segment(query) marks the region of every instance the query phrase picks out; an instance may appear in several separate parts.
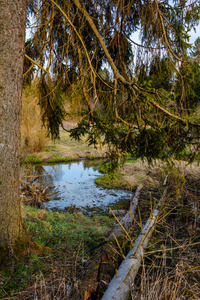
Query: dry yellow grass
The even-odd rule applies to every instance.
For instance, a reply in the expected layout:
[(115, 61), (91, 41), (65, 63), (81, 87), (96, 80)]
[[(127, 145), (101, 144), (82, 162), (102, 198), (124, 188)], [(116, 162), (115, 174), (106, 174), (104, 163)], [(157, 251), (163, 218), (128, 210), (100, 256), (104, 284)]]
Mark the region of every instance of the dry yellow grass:
[(157, 188), (164, 175), (162, 176), (163, 171), (161, 167), (158, 165), (153, 166), (149, 166), (147, 162), (143, 162), (140, 160), (138, 160), (133, 163), (126, 163), (120, 168), (120, 172), (123, 174), (123, 179), (127, 184), (129, 186), (135, 187), (141, 184), (146, 188)]
[(38, 105), (38, 100), (36, 82), (34, 82), (31, 86), (27, 86), (23, 91), (22, 100), (22, 110), (21, 133), (21, 149), (23, 150), (27, 149), (31, 152), (36, 152), (43, 151), (46, 144), (48, 140), (46, 136), (46, 132), (44, 128), (42, 128), (42, 125), (40, 113), (40, 109)]
[(183, 178), (189, 176), (191, 176), (196, 179), (200, 178), (200, 168), (198, 163), (193, 163), (189, 165), (187, 161), (175, 161), (174, 159), (172, 166), (170, 167), (165, 163), (161, 161), (157, 161), (152, 165), (148, 165), (148, 163), (139, 159), (132, 163), (126, 163), (120, 167), (120, 171), (122, 174), (122, 178), (125, 182), (129, 186), (135, 187), (141, 184), (146, 188), (158, 188), (163, 181), (165, 177), (171, 169), (173, 173), (175, 172)]

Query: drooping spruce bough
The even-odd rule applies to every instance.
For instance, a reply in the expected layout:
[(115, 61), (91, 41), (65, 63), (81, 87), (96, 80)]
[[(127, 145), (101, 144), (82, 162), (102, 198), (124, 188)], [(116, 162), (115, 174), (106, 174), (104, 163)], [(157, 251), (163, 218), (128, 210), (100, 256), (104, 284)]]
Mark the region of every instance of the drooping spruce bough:
[[(82, 116), (82, 120), (75, 129), (71, 130), (71, 137), (79, 139), (83, 134), (89, 134), (88, 142), (95, 145), (99, 140), (99, 136), (104, 137), (102, 142), (108, 144), (115, 156), (119, 152), (123, 154), (127, 152), (136, 157), (146, 158), (150, 161), (157, 158), (166, 159), (183, 151), (188, 145), (192, 145), (191, 160), (198, 150), (199, 130), (199, 121), (195, 113), (199, 100), (198, 89), (200, 85), (198, 78), (199, 74), (199, 39), (191, 54), (188, 53), (191, 48), (189, 41), (189, 30), (195, 27), (199, 20), (199, 6), (197, 2), (188, 3), (181, 1), (118, 1), (81, 1), (77, 0), (65, 1), (39, 1), (39, 5), (30, 0), (28, 11), (35, 14), (37, 29), (27, 46), (27, 51), (32, 49), (33, 57), (41, 66), (46, 67), (46, 73), (41, 69), (39, 88), (40, 92), (40, 103), (43, 113), (43, 122), (54, 139), (59, 136), (59, 125), (63, 126), (63, 120), (65, 116), (64, 108), (60, 95), (64, 90), (70, 101), (70, 93), (81, 94), (83, 105), (79, 112)], [(139, 31), (141, 38), (141, 45), (135, 42), (133, 33)], [(193, 79), (187, 75), (193, 73)]]

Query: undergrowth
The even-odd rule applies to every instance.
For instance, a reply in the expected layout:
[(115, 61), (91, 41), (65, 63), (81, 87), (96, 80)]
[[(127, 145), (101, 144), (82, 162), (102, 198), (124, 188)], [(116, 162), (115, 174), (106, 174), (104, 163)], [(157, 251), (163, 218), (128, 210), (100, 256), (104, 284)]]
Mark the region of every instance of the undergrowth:
[[(199, 273), (200, 269), (200, 240), (199, 221), (200, 209), (199, 205), (200, 189), (200, 171), (197, 164), (189, 166), (185, 163), (180, 163), (174, 162), (172, 166), (163, 165), (160, 171), (160, 184), (158, 189), (144, 189), (140, 199), (138, 214), (134, 220), (128, 239), (127, 234), (124, 230), (124, 239), (119, 239), (115, 250), (121, 258), (123, 260), (129, 250), (127, 246), (131, 240), (134, 241), (139, 228), (144, 225), (149, 215), (151, 215), (157, 203), (163, 196), (164, 187), (162, 185), (166, 174), (168, 174), (167, 181), (167, 191), (162, 201), (159, 205), (160, 214), (156, 224), (156, 229), (144, 254), (142, 264), (132, 286), (130, 299), (135, 300), (151, 300), (156, 299), (160, 300), (191, 299), (200, 299), (200, 277)], [(104, 275), (101, 286), (102, 290), (106, 289), (112, 277), (109, 273)], [(116, 273), (116, 264), (113, 268), (112, 276)], [(102, 293), (95, 299), (101, 299)]]
[[(21, 255), (19, 260), (12, 260), (9, 265), (0, 272), (0, 297), (3, 299), (7, 297), (14, 297), (11, 299), (37, 299), (37, 293), (35, 290), (35, 284), (37, 280), (46, 277), (45, 281), (52, 281), (56, 274), (57, 281), (70, 280), (79, 280), (76, 278), (81, 278), (81, 270), (84, 264), (88, 263), (92, 256), (90, 249), (97, 245), (112, 227), (113, 221), (109, 218), (105, 216), (95, 216), (91, 218), (85, 216), (81, 213), (67, 213), (49, 212), (43, 209), (38, 209), (31, 207), (23, 206), (23, 211), (26, 230), (31, 237), (33, 241), (37, 242), (41, 245), (45, 245), (51, 249), (51, 253), (44, 253), (42, 249), (30, 249)], [(40, 295), (39, 300), (44, 296)], [(43, 284), (40, 281), (39, 285)]]
[(134, 300), (173, 299), (200, 299), (200, 274), (199, 276), (200, 267), (199, 263), (200, 259), (200, 234), (198, 221), (200, 212), (199, 205), (200, 188), (199, 171), (198, 167), (193, 167), (189, 170), (188, 166), (183, 170), (179, 166), (169, 172), (167, 196), (161, 208), (162, 212), (156, 226), (156, 230), (145, 252), (142, 264), (132, 288), (130, 299)]
[[(8, 266), (0, 271), (0, 298), (5, 299), (70, 299), (78, 300), (80, 299), (97, 300), (101, 298), (111, 279), (137, 237), (137, 236), (162, 196), (164, 188), (162, 184), (166, 174), (169, 174), (167, 180), (167, 191), (165, 200), (159, 207), (161, 212), (158, 219), (155, 230), (148, 246), (144, 253), (141, 266), (131, 289), (130, 300), (151, 300), (200, 299), (200, 277), (199, 273), (200, 269), (199, 263), (200, 259), (200, 241), (199, 220), (200, 210), (199, 206), (200, 188), (200, 172), (198, 166), (193, 165), (190, 167), (182, 164), (170, 167), (165, 164), (161, 167), (147, 170), (149, 174), (156, 177), (159, 184), (155, 189), (145, 185), (140, 197), (138, 212), (127, 235), (124, 231), (123, 237), (119, 239), (117, 243), (111, 245), (116, 253), (114, 264), (109, 266), (109, 273), (106, 273), (108, 266), (104, 268), (105, 272), (100, 283), (100, 291), (95, 296), (83, 294), (82, 280), (94, 257), (99, 250), (98, 246), (109, 234), (115, 220), (104, 216), (94, 216), (90, 218), (77, 211), (62, 213), (55, 212), (23, 206), (23, 212), (26, 229), (32, 239), (40, 244), (51, 248), (51, 253), (46, 253), (37, 249), (30, 249), (17, 260), (12, 260)], [(134, 171), (142, 169), (142, 165), (134, 164)], [(128, 165), (129, 170), (133, 170), (133, 165)], [(120, 258), (117, 262), (116, 257)]]

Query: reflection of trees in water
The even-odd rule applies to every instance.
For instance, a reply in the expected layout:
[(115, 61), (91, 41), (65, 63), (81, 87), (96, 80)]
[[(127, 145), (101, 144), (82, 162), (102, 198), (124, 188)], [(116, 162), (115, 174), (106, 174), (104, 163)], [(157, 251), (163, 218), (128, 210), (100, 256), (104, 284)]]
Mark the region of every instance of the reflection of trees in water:
[[(117, 197), (120, 198), (124, 195), (116, 191), (116, 195), (112, 195), (113, 191), (103, 191), (103, 189), (96, 189), (96, 185), (92, 183), (94, 183), (94, 176), (90, 176), (93, 174), (92, 168), (95, 172), (99, 165), (103, 160), (84, 160), (73, 163), (57, 164), (35, 165), (25, 165), (21, 167), (21, 177), (23, 182), (27, 182), (31, 186), (36, 186), (41, 189), (46, 189), (46, 195), (49, 200), (53, 200), (53, 205), (60, 207), (64, 207), (68, 206), (68, 203), (73, 203), (80, 207), (86, 204), (92, 207), (101, 206), (104, 202), (106, 203), (111, 201)], [(79, 197), (80, 192), (77, 192), (77, 189), (82, 189), (83, 187), (83, 192), (81, 192), (81, 197)], [(92, 199), (96, 199), (95, 206)], [(48, 207), (48, 203), (44, 205)], [(54, 202), (55, 200), (60, 202)], [(83, 179), (86, 178), (86, 181)]]
[[(91, 168), (95, 171), (99, 165), (104, 160), (83, 160), (78, 162), (72, 163), (73, 162), (62, 164), (50, 164), (42, 165), (40, 164), (36, 165), (26, 164), (21, 166), (21, 180), (30, 184), (35, 183), (33, 184), (38, 184), (42, 187), (44, 187), (48, 186), (51, 191), (56, 193), (56, 194), (61, 192), (58, 192), (58, 187), (55, 187), (56, 183), (55, 184), (56, 180), (57, 182), (61, 181), (65, 174), (64, 175), (67, 166), (69, 173), (76, 165), (76, 169), (80, 167), (80, 170), (84, 169), (85, 170), (87, 170)], [(83, 172), (84, 175), (84, 171)]]
[(82, 160), (82, 161), (70, 163), (60, 164), (51, 165), (51, 169), (52, 168), (50, 172), (51, 176), (55, 179), (53, 180), (59, 181), (62, 177), (64, 174), (64, 172), (62, 168), (63, 165), (67, 166), (69, 170), (73, 169), (74, 166), (80, 165), (80, 169), (86, 169), (93, 168), (93, 170), (96, 170), (97, 166), (103, 161), (98, 160), (98, 162), (89, 160)]
[(20, 166), (20, 173), (21, 179), (23, 179), (28, 176), (32, 176), (33, 174), (33, 165), (28, 164), (24, 164)]
[(20, 173), (21, 171), (21, 178), (22, 180), (30, 183), (34, 181), (35, 183), (37, 182), (42, 185), (46, 185), (51, 184), (53, 183), (53, 179), (51, 175), (46, 171), (44, 166), (40, 165), (22, 165), (21, 168)]
[(53, 198), (58, 200), (60, 199), (59, 197), (61, 193), (58, 188), (54, 186), (54, 180), (59, 180), (59, 179), (62, 175), (62, 166), (60, 165), (44, 166), (46, 165), (24, 165), (22, 166), (21, 167), (21, 177), (22, 181), (27, 183), (28, 185), (32, 186), (32, 185), (36, 186), (40, 186), (42, 188), (47, 188), (46, 193), (47, 197)]
[[(62, 164), (56, 164), (54, 165), (25, 165), (21, 166), (21, 176), (22, 180), (24, 180), (28, 182), (32, 182), (34, 179), (34, 182), (38, 182), (40, 184), (53, 184), (53, 181), (59, 181), (62, 177), (64, 173), (62, 169)], [(71, 168), (70, 164), (69, 166), (69, 170)]]
[(34, 177), (38, 179), (37, 180), (34, 181), (42, 184), (46, 184), (51, 183), (55, 180), (58, 181), (62, 178), (64, 172), (63, 172), (62, 168), (62, 164), (56, 164), (54, 165), (23, 165), (21, 168), (21, 176), (22, 180), (26, 180), (30, 182), (35, 179), (34, 178)]
[(37, 180), (34, 181), (44, 184), (52, 183), (55, 179), (57, 181), (61, 180), (62, 176), (63, 176), (64, 172), (62, 168), (63, 165), (67, 165), (70, 171), (74, 164), (83, 166), (84, 170), (85, 169), (93, 168), (94, 171), (104, 160), (100, 159), (98, 160), (84, 160), (79, 162), (63, 164), (42, 165), (33, 165), (29, 164), (23, 165), (21, 167), (21, 176), (22, 180), (27, 180), (25, 181), (31, 182), (34, 178), (32, 177), (28, 178), (28, 176), (38, 176)]
[(39, 165), (35, 165), (37, 166), (34, 166), (33, 171), (33, 175), (35, 176), (39, 176), (38, 178), (40, 182), (44, 182), (45, 181), (46, 183), (47, 177), (47, 172), (46, 172), (44, 167)]
[(70, 171), (72, 164), (72, 163), (68, 163), (67, 166), (68, 164), (68, 168)]
[(106, 160), (104, 159), (97, 159), (93, 160), (84, 160), (83, 163), (84, 169), (91, 168), (93, 168), (93, 170), (96, 170), (98, 166), (104, 162)]
[(48, 167), (47, 169), (48, 171), (51, 175), (53, 179), (53, 180), (57, 181), (61, 180), (64, 173), (62, 169), (62, 165), (64, 164), (57, 164), (49, 166)]

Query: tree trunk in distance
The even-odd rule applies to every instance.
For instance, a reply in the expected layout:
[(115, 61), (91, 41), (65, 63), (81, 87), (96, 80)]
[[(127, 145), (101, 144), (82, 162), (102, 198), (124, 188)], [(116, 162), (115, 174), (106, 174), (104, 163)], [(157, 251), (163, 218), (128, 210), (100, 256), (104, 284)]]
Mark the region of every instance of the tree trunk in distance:
[(19, 170), (20, 148), (20, 134), (21, 112), (22, 79), (24, 52), (25, 38), (26, 12), (26, 0), (0, 0), (0, 165), (1, 163), (0, 172), (0, 263), (5, 260), (8, 256), (9, 251), (20, 252), (26, 244), (27, 238), (23, 225), (21, 214), (21, 207), (19, 195)]

